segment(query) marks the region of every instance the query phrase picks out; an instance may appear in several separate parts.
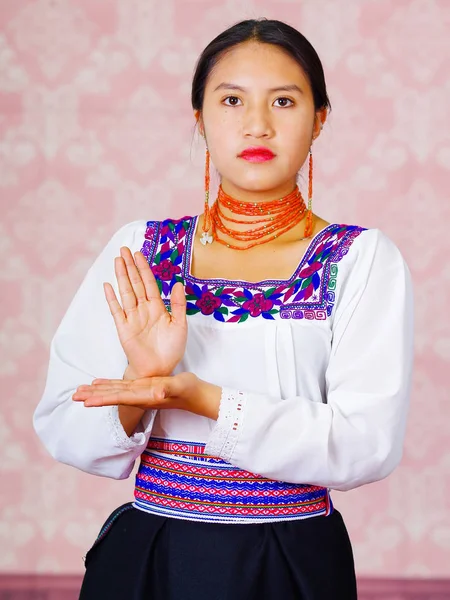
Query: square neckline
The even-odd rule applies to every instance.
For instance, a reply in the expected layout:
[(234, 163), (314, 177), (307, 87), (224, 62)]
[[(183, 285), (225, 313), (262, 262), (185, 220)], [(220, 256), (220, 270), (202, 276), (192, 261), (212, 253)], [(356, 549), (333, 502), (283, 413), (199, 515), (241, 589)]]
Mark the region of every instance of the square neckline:
[(200, 215), (194, 215), (191, 219), (186, 235), (186, 241), (183, 264), (183, 278), (197, 284), (226, 285), (249, 288), (256, 287), (258, 288), (270, 285), (274, 285), (278, 286), (285, 285), (291, 285), (296, 278), (303, 267), (312, 248), (316, 241), (330, 230), (340, 226), (336, 223), (331, 223), (312, 237), (303, 255), (291, 276), (287, 279), (264, 279), (254, 282), (242, 279), (238, 280), (219, 278), (218, 277), (205, 279), (196, 277), (192, 273), (193, 249), (194, 242), (199, 222)]

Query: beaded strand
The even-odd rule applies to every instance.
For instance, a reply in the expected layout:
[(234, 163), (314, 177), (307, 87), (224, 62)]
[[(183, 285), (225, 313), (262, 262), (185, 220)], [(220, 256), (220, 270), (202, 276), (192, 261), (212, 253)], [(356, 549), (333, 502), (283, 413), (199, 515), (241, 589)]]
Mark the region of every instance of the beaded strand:
[[(297, 186), (291, 193), (282, 198), (266, 202), (243, 202), (236, 200), (224, 192), (221, 186), (219, 187), (217, 199), (208, 212), (213, 231), (212, 236), (214, 240), (230, 248), (240, 250), (247, 249), (273, 240), (291, 229), (303, 220), (307, 211), (304, 200)], [(221, 204), (230, 210), (232, 214), (251, 216), (264, 217), (256, 220), (243, 220), (226, 217), (221, 210)], [(236, 231), (226, 226), (224, 221), (240, 224), (261, 224), (260, 227), (243, 231)], [(217, 236), (217, 230), (240, 242), (252, 242), (244, 246), (228, 243)], [(305, 238), (311, 236), (312, 226), (312, 219), (308, 213), (306, 223)]]

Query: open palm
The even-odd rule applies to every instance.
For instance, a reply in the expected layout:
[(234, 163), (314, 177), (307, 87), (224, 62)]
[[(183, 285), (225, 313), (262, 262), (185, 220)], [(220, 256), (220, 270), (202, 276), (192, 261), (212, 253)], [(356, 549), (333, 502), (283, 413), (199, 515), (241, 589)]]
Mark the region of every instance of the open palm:
[(171, 292), (171, 313), (168, 312), (161, 298), (158, 285), (147, 261), (141, 252), (136, 252), (133, 257), (128, 246), (120, 249), (121, 256), (115, 258), (115, 272), (122, 304), (120, 304), (110, 283), (104, 283), (105, 295), (118, 332), (119, 340), (128, 359), (129, 366), (136, 378), (170, 375), (184, 354), (187, 336), (186, 301), (183, 284), (177, 281)]

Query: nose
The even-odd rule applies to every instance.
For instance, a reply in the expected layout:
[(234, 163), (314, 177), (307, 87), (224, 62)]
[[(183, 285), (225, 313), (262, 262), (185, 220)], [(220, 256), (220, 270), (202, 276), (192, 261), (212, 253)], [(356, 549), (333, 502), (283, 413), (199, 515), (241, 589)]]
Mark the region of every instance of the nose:
[(245, 113), (243, 127), (243, 132), (245, 137), (261, 138), (262, 137), (271, 137), (274, 132), (270, 111), (267, 107), (255, 107), (248, 107)]

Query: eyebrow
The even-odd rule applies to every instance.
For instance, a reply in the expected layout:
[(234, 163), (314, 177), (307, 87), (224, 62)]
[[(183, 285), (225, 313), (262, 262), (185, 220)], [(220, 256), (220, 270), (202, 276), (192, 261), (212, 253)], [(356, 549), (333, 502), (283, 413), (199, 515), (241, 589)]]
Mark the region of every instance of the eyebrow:
[[(272, 92), (284, 91), (289, 92), (296, 91), (303, 94), (303, 90), (295, 84), (291, 84), (287, 85), (280, 86), (273, 88), (271, 88), (267, 91)], [(231, 83), (223, 82), (214, 89), (214, 92), (221, 89), (235, 90), (239, 90), (243, 92), (249, 91), (248, 89), (239, 85)]]

